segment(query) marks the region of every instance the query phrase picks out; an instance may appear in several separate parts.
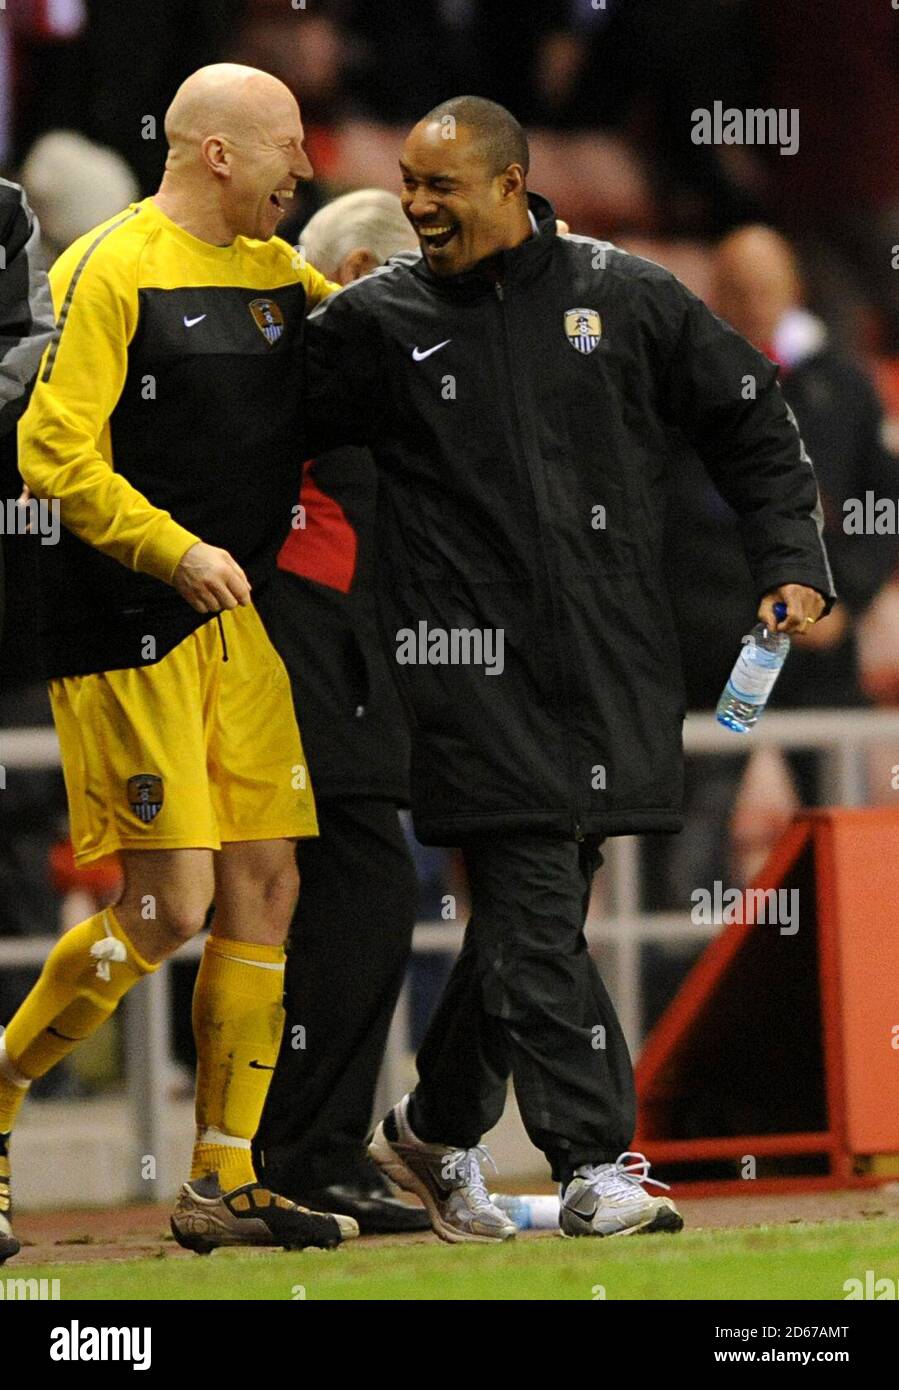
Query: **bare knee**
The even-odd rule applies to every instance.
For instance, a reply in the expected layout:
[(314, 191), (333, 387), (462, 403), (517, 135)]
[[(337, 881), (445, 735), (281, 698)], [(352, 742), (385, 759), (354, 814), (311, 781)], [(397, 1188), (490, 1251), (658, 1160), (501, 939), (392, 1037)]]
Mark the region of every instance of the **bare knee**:
[(191, 900), (182, 898), (175, 902), (163, 900), (159, 905), (159, 914), (157, 921), (158, 928), (172, 939), (173, 945), (179, 945), (191, 939), (202, 930), (206, 922), (211, 902), (211, 893), (209, 897), (197, 897)]
[(292, 844), (286, 853), (229, 856), (227, 862), (218, 862), (215, 896), (215, 928), (219, 933), (239, 939), (255, 940), (279, 945), (286, 937), (298, 898), (299, 880)]
[(211, 889), (207, 897), (201, 893), (170, 895), (166, 890), (139, 894), (125, 894), (118, 908), (119, 915), (123, 917), (123, 924), (138, 948), (144, 943), (147, 956), (151, 960), (171, 953), (202, 930), (206, 921), (212, 896)]
[(258, 877), (245, 881), (239, 896), (246, 910), (271, 940), (280, 941), (286, 937), (298, 899), (299, 889), (299, 876), (296, 863), (292, 860)]
[(117, 912), (134, 945), (150, 961), (162, 959), (201, 931), (206, 922), (215, 884), (210, 860), (195, 860), (189, 865), (177, 860), (158, 871), (159, 866), (147, 864), (146, 870), (140, 861), (126, 865), (124, 890)]
[(264, 884), (264, 896), (269, 915), (273, 918), (283, 920), (286, 929), (289, 925), (296, 907), (299, 895), (300, 879), (295, 860), (288, 862), (281, 869), (267, 878)]

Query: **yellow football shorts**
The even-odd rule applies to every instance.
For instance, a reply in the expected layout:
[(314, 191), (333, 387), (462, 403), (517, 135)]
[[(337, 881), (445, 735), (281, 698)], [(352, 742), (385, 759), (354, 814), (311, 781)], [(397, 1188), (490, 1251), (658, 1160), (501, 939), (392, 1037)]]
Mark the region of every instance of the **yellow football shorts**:
[(221, 848), (222, 842), (310, 837), (318, 834), (314, 801), (293, 706), (289, 677), (253, 606), (227, 611), (203, 624), (155, 665), (51, 680), (50, 696), (62, 757), (75, 862), (80, 866), (123, 849)]

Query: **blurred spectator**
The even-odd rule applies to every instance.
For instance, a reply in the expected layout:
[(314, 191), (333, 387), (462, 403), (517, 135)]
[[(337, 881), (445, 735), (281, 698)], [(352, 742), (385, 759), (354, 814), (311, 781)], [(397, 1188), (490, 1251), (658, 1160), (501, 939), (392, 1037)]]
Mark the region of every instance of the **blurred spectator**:
[(68, 85), (76, 77), (75, 42), (83, 32), (87, 17), (85, 0), (14, 0), (8, 8), (4, 3), (0, 17), (0, 169), (13, 162), (15, 144), (19, 148), (30, 138), (26, 132), (32, 114), (39, 123), (55, 102), (66, 103)]
[[(899, 274), (893, 266), (893, 246), (899, 242), (899, 167), (894, 154), (899, 145), (899, 12), (884, 0), (801, 0), (758, 0), (762, 36), (771, 71), (766, 104), (800, 109), (800, 144), (795, 156), (772, 160), (772, 208), (801, 243), (803, 255), (814, 255), (824, 309), (830, 321), (838, 312), (841, 328), (852, 329), (850, 310), (865, 295), (886, 315), (889, 348), (899, 352)], [(830, 250), (830, 257), (822, 256), (821, 239)]]
[[(2, 512), (0, 535), (17, 528), (8, 525), (9, 507), (20, 492), (13, 479), (15, 448), (14, 439), (16, 427), (27, 407), (42, 356), (53, 335), (55, 323), (48, 279), (40, 263), (40, 231), (25, 194), (19, 185), (0, 179), (0, 477), (13, 483), (12, 489), (1, 492)], [(4, 596), (3, 550), (0, 546), (0, 630), (3, 624)]]
[[(162, 120), (173, 91), (191, 71), (222, 56), (233, 43), (246, 8), (245, 0), (154, 0), (152, 5), (134, 5), (118, 0), (76, 0), (87, 22), (75, 32), (56, 23), (59, 16), (73, 12), (74, 0), (16, 0), (35, 21), (13, 23), (18, 89), (15, 148), (21, 153), (44, 131), (55, 128), (78, 129), (88, 137), (119, 152), (135, 172), (143, 195), (158, 186), (167, 153)], [(48, 34), (47, 26), (51, 19), (57, 30)]]
[[(349, 96), (352, 109), (385, 122), (406, 123), (417, 119), (437, 102), (465, 90), (481, 91), (484, 83), (484, 56), (473, 41), (480, 7), (472, 0), (418, 0), (411, 6), (404, 0), (381, 0), (375, 6), (367, 0), (346, 0), (345, 13), (347, 26), (353, 42), (353, 78)], [(506, 30), (519, 27), (522, 21), (516, 17), (515, 24), (499, 26)]]
[[(752, 226), (735, 231), (720, 244), (713, 266), (712, 307), (780, 365), (783, 392), (794, 412), (817, 474), (824, 515), (824, 533), (839, 602), (826, 621), (796, 641), (771, 698), (771, 708), (858, 706), (867, 703), (860, 681), (855, 629), (858, 619), (890, 577), (898, 554), (896, 536), (844, 534), (842, 505), (848, 497), (863, 498), (866, 491), (892, 498), (899, 496), (899, 462), (884, 447), (882, 410), (873, 386), (863, 371), (834, 346), (823, 322), (803, 308), (803, 290), (794, 255), (786, 240), (766, 227)], [(689, 709), (708, 709), (715, 704), (738, 651), (740, 636), (754, 624), (757, 601), (732, 512), (718, 497), (697, 460), (685, 452), (671, 481), (666, 540), (671, 591), (680, 637)], [(693, 759), (688, 763), (687, 828), (671, 855), (677, 897), (682, 899), (687, 886), (727, 875), (719, 828), (731, 811), (745, 760), (740, 756), (733, 760)], [(803, 804), (815, 805), (819, 795), (814, 754), (796, 754), (788, 759)], [(771, 792), (781, 810), (773, 830), (793, 811), (792, 798)], [(711, 857), (704, 872), (701, 866), (707, 849)]]
[(12, 50), (7, 14), (0, 10), (0, 172), (6, 169), (11, 159), (12, 147), (12, 101), (13, 95)]
[[(49, 286), (40, 265), (38, 228), (20, 188), (4, 181), (0, 186), (0, 494), (4, 519), (8, 521), (11, 502), (20, 492), (15, 453), (15, 428), (31, 394), (31, 384), (55, 328)], [(35, 772), (18, 771), (7, 780), (5, 769), (0, 766), (0, 936), (47, 931), (56, 914), (47, 874), (47, 851), (56, 834), (63, 805), (61, 774), (58, 770)], [(50, 714), (44, 687), (27, 688), (27, 675), (13, 662), (10, 679), (0, 687), (0, 727), (47, 722)], [(37, 972), (23, 968), (0, 972), (0, 1017), (7, 1018), (31, 985)], [(25, 547), (33, 553), (38, 538), (14, 533), (4, 537), (9, 561), (11, 608), (20, 602), (14, 559)], [(0, 556), (0, 623), (3, 599), (3, 560)]]
[[(758, 175), (751, 160), (732, 146), (695, 145), (692, 138), (694, 108), (709, 108), (716, 98), (736, 107), (754, 106), (762, 60), (750, 0), (634, 0), (608, 0), (599, 8), (589, 0), (569, 0), (545, 7), (553, 13), (536, 51), (536, 108), (524, 118), (564, 127), (595, 127), (624, 134), (652, 166), (661, 222), (671, 231), (717, 233), (758, 212)], [(521, 115), (513, 98), (508, 103)]]
[(248, 0), (245, 18), (235, 43), (229, 45), (228, 59), (263, 68), (285, 82), (301, 102), (304, 125), (307, 129), (337, 119), (343, 110), (344, 74), (351, 58), (350, 37), (340, 21), (343, 0), (317, 0), (303, 8), (294, 8), (283, 0)]
[(308, 259), (334, 282), (344, 285), (384, 264), (392, 254), (418, 250), (418, 239), (403, 211), (398, 197), (378, 189), (366, 188), (341, 196), (323, 208), (303, 230), (299, 240)]
[(113, 150), (99, 146), (74, 131), (51, 131), (39, 138), (31, 148), (21, 168), (20, 176), (41, 224), (44, 258), (48, 267), (64, 249), (87, 230), (107, 220), (140, 196), (136, 179), (122, 157)]
[[(783, 393), (792, 407), (816, 471), (824, 514), (824, 535), (840, 601), (821, 628), (797, 641), (772, 697), (773, 706), (851, 706), (863, 703), (854, 630), (855, 622), (888, 579), (899, 557), (896, 537), (887, 535), (846, 535), (843, 526), (845, 499), (864, 497), (866, 491), (892, 498), (899, 496), (899, 463), (883, 443), (883, 411), (873, 386), (863, 370), (834, 345), (823, 322), (803, 308), (804, 293), (794, 255), (786, 240), (766, 227), (755, 226), (737, 230), (719, 245), (713, 268), (712, 307), (779, 365)], [(743, 581), (748, 575), (733, 531), (715, 525), (711, 548), (717, 557), (716, 571), (734, 598), (742, 594), (743, 612), (750, 613), (754, 596)], [(733, 658), (733, 628), (722, 661), (690, 703), (713, 703)], [(708, 671), (709, 633), (704, 622), (702, 642)]]
[[(542, 100), (552, 103), (557, 89), (567, 90), (567, 79), (573, 60), (569, 46), (558, 44), (572, 24), (571, 0), (521, 0), (514, 6), (501, 7), (479, 0), (417, 0), (413, 6), (405, 0), (382, 0), (375, 6), (368, 0), (346, 0), (344, 14), (353, 45), (353, 80), (350, 98), (353, 108), (381, 120), (404, 124), (416, 120), (440, 100), (465, 93), (484, 95), (510, 107), (523, 122), (538, 119)], [(549, 35), (555, 38), (555, 45), (545, 46)]]

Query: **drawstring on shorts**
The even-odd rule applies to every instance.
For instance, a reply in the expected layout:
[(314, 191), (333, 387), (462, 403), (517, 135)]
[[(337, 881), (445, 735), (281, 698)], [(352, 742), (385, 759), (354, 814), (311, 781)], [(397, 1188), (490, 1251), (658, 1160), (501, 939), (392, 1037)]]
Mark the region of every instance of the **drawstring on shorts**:
[(216, 619), (218, 624), (221, 640), (223, 661), (227, 662), (229, 660), (226, 640), (223, 626), (221, 613), (216, 613)]

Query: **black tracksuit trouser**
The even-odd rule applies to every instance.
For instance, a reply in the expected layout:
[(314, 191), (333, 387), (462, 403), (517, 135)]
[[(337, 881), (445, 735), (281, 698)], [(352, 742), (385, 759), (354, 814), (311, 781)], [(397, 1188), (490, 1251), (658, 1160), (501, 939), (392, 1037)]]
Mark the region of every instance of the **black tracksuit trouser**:
[(500, 832), (469, 841), (462, 847), (471, 889), (471, 912), (464, 943), (418, 1056), (419, 1079), (408, 1118), (421, 1139), (470, 1149), (501, 1118), (510, 1074), (524, 1125), (532, 1142), (547, 1155), (556, 1181), (565, 1181), (580, 1164), (613, 1162), (632, 1142), (636, 1111), (632, 1064), (615, 1012), (587, 946), (583, 931), (593, 874), (602, 861), (596, 838), (580, 844), (531, 833)]
[(254, 1147), (258, 1173), (270, 1187), (289, 1196), (358, 1178), (371, 1125), (373, 1100), (390, 1024), (405, 975), (416, 914), (418, 890), (414, 869), (393, 801), (344, 798), (317, 800), (320, 838), (300, 841), (296, 849), (302, 889), (289, 936), (285, 977), (285, 1024), (281, 1047)]

